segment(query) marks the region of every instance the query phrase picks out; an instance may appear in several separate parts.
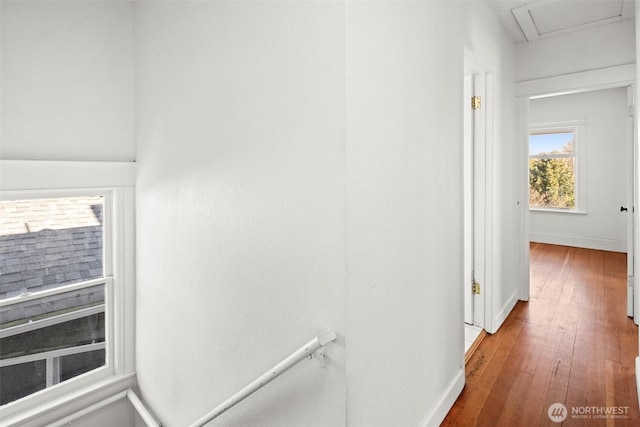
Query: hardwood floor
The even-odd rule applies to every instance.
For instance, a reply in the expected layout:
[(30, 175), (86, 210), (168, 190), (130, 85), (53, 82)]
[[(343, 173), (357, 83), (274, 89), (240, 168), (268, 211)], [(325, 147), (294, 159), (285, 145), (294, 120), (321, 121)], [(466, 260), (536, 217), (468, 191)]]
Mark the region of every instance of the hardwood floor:
[[(486, 337), (466, 365), (466, 386), (441, 426), (640, 426), (640, 416), (635, 380), (635, 358), (638, 354), (638, 330), (626, 313), (626, 254), (531, 243), (531, 297), (529, 302), (519, 302), (497, 333)], [(552, 421), (547, 412), (553, 403), (562, 403), (567, 409), (567, 418), (561, 423)]]

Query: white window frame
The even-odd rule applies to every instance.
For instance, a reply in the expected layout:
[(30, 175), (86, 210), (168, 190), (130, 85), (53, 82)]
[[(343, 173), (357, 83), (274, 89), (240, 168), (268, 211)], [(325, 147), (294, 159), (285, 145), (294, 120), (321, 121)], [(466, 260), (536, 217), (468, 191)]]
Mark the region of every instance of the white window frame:
[[(574, 134), (573, 155), (575, 166), (575, 179), (574, 186), (575, 204), (573, 209), (535, 207), (529, 206), (530, 212), (543, 212), (573, 214), (587, 214), (587, 174), (586, 167), (587, 163), (586, 158), (587, 151), (586, 136), (586, 121), (581, 119), (561, 122), (551, 122), (531, 124), (529, 128), (529, 135), (549, 133), (560, 133), (571, 132)], [(529, 159), (536, 157), (529, 155)], [(529, 174), (529, 168), (526, 173)]]
[[(47, 198), (98, 195), (104, 196), (104, 278), (88, 282), (105, 284), (106, 365), (0, 407), (0, 417), (7, 426), (28, 423), (43, 425), (51, 423), (79, 409), (93, 404), (113, 394), (135, 386), (134, 345), (134, 239), (135, 163), (99, 162), (12, 161), (3, 159), (0, 163), (0, 200)], [(62, 287), (60, 289), (82, 285), (75, 284)], [(40, 292), (29, 297), (37, 297)]]

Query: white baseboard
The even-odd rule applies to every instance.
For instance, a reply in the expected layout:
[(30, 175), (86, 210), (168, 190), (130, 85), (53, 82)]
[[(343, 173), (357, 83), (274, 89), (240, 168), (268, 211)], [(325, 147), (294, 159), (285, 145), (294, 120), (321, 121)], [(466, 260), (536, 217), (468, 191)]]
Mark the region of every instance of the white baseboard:
[(442, 422), (464, 388), (465, 382), (465, 370), (463, 366), (454, 377), (445, 391), (426, 417), (420, 424), (423, 427), (438, 427)]
[(487, 329), (487, 332), (491, 333), (495, 333), (503, 323), (511, 312), (515, 306), (518, 300), (519, 289), (516, 289), (508, 299), (506, 303), (493, 319), (492, 325), (489, 325), (491, 330)]
[(626, 253), (627, 251), (627, 246), (626, 241), (615, 239), (611, 239), (588, 237), (538, 233), (530, 232), (530, 242), (551, 244), (599, 250)]

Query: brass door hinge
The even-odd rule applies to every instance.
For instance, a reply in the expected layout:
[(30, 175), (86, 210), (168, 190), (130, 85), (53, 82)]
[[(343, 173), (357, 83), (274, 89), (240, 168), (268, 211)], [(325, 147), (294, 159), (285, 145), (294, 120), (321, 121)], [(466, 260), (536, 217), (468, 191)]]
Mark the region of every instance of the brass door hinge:
[(472, 282), (472, 294), (476, 295), (480, 294), (480, 284), (474, 280)]
[(471, 106), (472, 110), (477, 110), (481, 108), (481, 100), (479, 96), (472, 96), (471, 101)]

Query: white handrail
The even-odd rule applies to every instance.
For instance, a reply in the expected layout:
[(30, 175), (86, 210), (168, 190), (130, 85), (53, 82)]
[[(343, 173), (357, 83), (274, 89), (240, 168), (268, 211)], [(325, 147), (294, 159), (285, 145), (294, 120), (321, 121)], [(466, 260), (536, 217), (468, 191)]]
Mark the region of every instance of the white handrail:
[(146, 424), (147, 426), (152, 427), (161, 427), (161, 423), (156, 420), (138, 397), (132, 389), (127, 389), (126, 395), (129, 401)]
[(286, 371), (304, 359), (310, 356), (323, 346), (336, 339), (336, 335), (334, 331), (327, 331), (313, 339), (279, 363), (248, 385), (225, 401), (193, 423), (190, 427), (201, 427), (220, 415)]

